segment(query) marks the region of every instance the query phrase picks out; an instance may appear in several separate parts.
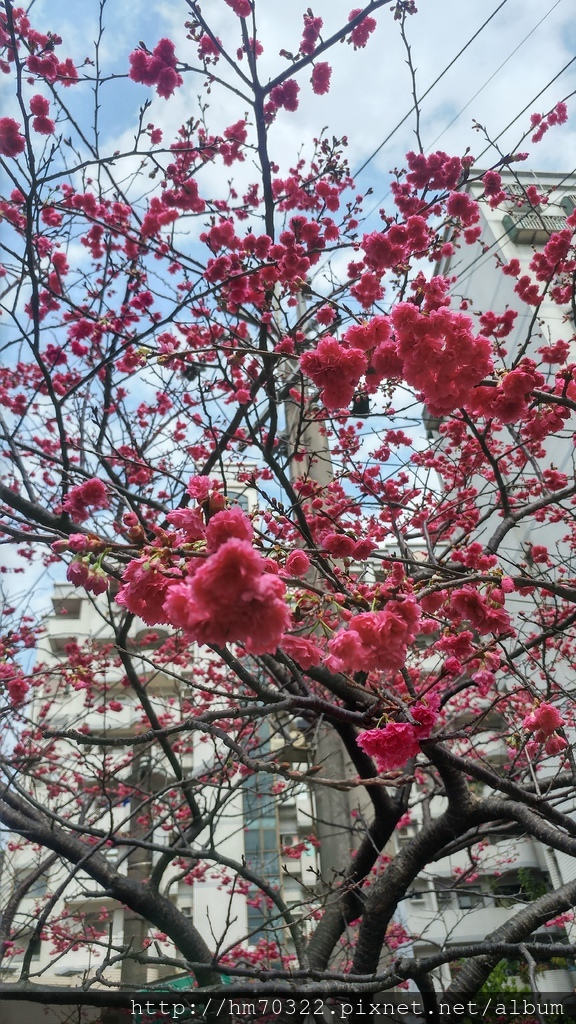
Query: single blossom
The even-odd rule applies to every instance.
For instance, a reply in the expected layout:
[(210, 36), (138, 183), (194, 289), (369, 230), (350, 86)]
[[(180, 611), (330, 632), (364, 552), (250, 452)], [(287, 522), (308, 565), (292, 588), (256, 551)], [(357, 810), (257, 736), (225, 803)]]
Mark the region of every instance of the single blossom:
[(20, 123), (9, 117), (0, 118), (0, 155), (11, 157), (15, 157), (24, 151), (26, 143), (24, 136), (19, 133)]
[(281, 638), (280, 645), (287, 655), (300, 665), (305, 670), (321, 663), (323, 655), (321, 648), (308, 638), (290, 635), (287, 634)]
[(318, 95), (323, 95), (329, 92), (330, 86), (330, 81), (332, 73), (332, 67), (326, 62), (320, 62), (314, 66), (311, 78), (312, 90)]
[(251, 15), (252, 9), (250, 0), (225, 0), (226, 4), (231, 8), (238, 17), (243, 18), (247, 18)]
[(303, 577), (310, 568), (310, 560), (304, 552), (298, 549), (290, 553), (285, 564), (285, 569), (288, 575), (299, 578)]
[(167, 521), (178, 530), (183, 531), (186, 535), (186, 541), (193, 541), (201, 539), (205, 536), (205, 527), (201, 512), (198, 508), (184, 508), (174, 510), (167, 514)]
[(567, 740), (560, 736), (555, 734), (549, 737), (548, 737), (544, 745), (545, 752), (549, 755), (556, 755), (558, 754), (567, 747)]
[(228, 540), (235, 537), (252, 543), (253, 538), (253, 524), (239, 506), (235, 506), (216, 513), (211, 517), (206, 530), (207, 547), (209, 552), (215, 551)]

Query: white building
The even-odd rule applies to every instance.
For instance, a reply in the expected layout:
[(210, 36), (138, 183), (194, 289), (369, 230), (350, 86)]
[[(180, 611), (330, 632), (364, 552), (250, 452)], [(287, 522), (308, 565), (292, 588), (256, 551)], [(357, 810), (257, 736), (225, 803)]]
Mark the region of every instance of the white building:
[[(535, 350), (562, 341), (571, 343), (567, 363), (576, 359), (573, 318), (570, 307), (559, 308), (546, 294), (536, 317), (514, 290), (518, 276), (533, 276), (529, 266), (535, 252), (542, 250), (553, 233), (566, 227), (566, 218), (576, 207), (576, 176), (518, 170), (502, 172), (503, 187), (511, 200), (493, 210), (486, 201), (481, 201), (481, 234), (475, 246), (464, 245), (439, 264), (435, 272), (455, 278), (451, 291), (453, 309), (463, 303), (467, 313), (477, 320), (482, 311), (490, 310), (499, 315), (513, 309), (517, 314), (512, 332), (503, 342), (508, 366), (521, 354), (541, 360)], [(550, 850), (531, 838), (488, 838), (472, 874), (468, 854), (460, 851), (428, 868), (408, 896), (401, 914), (411, 933), (419, 937), (415, 944), (416, 955), (426, 955), (447, 944), (480, 940), (510, 918), (526, 901), (576, 878), (576, 862), (570, 856)], [(529, 556), (532, 543), (546, 546), (555, 557), (556, 570), (563, 564), (562, 526), (538, 523), (532, 518), (511, 531), (497, 553), (504, 569)], [(544, 443), (546, 454), (540, 468), (554, 468), (574, 479), (573, 424), (568, 423), (565, 432)], [(570, 972), (558, 970), (537, 975), (541, 992), (572, 991), (575, 982)], [(422, 808), (414, 807), (413, 822), (400, 832), (396, 842), (404, 843), (422, 819)], [(505, 756), (505, 748), (493, 743), (486, 746), (485, 757), (496, 765)], [(539, 930), (538, 942), (559, 941), (564, 933), (560, 927)], [(570, 667), (558, 660), (554, 669), (562, 674), (567, 691), (575, 687)], [(521, 629), (522, 598), (506, 601)], [(438, 436), (439, 421), (428, 415), (424, 418), (430, 440)], [(530, 203), (526, 190), (532, 185), (548, 201), (535, 206)], [(479, 200), (485, 189), (480, 179), (469, 183), (468, 192)], [(500, 268), (517, 259), (521, 270), (514, 276), (504, 274)], [(495, 513), (485, 524), (486, 540), (500, 521)], [(478, 480), (479, 503), (485, 491), (487, 502), (494, 489)], [(576, 817), (573, 802), (562, 810)], [(567, 924), (568, 936), (574, 942), (574, 925)], [(471, 178), (481, 178), (483, 172), (472, 170)], [(443, 969), (443, 982), (449, 982), (448, 968)], [(439, 800), (432, 813), (444, 810)], [(475, 741), (482, 745), (482, 735)]]
[[(141, 838), (162, 847), (175, 838), (175, 822), (186, 824), (178, 779), (158, 743), (146, 745), (135, 759), (130, 742), (151, 725), (140, 698), (126, 683), (124, 668), (118, 661), (110, 615), (121, 611), (103, 597), (95, 598), (66, 582), (54, 587), (52, 612), (45, 618), (45, 634), (36, 660), (46, 667), (45, 684), (37, 690), (28, 712), (30, 724), (57, 731), (79, 730), (89, 733), (94, 743), (80, 746), (71, 739), (56, 738), (54, 770), (42, 774), (32, 783), (35, 799), (74, 822), (88, 821), (91, 826)], [(174, 747), (184, 780), (192, 780), (202, 811), (215, 819), (192, 843), (200, 858), (167, 868), (159, 887), (194, 923), (210, 948), (232, 949), (239, 943), (249, 952), (259, 940), (275, 941), (288, 956), (294, 951), (292, 941), (278, 910), (257, 902), (258, 889), (252, 884), (223, 880), (227, 862), (246, 865), (263, 877), (298, 914), (301, 905), (313, 899), (318, 877), (315, 845), (303, 839), (314, 831), (311, 796), (306, 786), (289, 784), (280, 798), (271, 793), (272, 774), (232, 778), (218, 790), (213, 783), (226, 762), (226, 754), (209, 736), (195, 731), (184, 733)], [(22, 884), (30, 883), (14, 918), (12, 955), (5, 957), (0, 974), (1, 980), (16, 981), (27, 958), (30, 977), (48, 985), (77, 984), (79, 978), (92, 974), (130, 940), (137, 947), (157, 933), (98, 889), (86, 874), (14, 836), (9, 841), (1, 879), (4, 905)], [(193, 660), (154, 663), (154, 652), (170, 632), (135, 619), (127, 645), (151, 710), (161, 724), (182, 720), (203, 693), (188, 686), (187, 679), (207, 675), (214, 660), (209, 651), (193, 647)], [(289, 721), (273, 723), (261, 737), (260, 753), (277, 749), (296, 766), (307, 758), (303, 735)], [(119, 871), (139, 880), (149, 877), (161, 858), (161, 852), (100, 845)], [(140, 967), (118, 959), (104, 970), (103, 982), (149, 983), (174, 972), (174, 968)], [(86, 701), (82, 663), (84, 643), (89, 645), (91, 666), (97, 665), (99, 698)], [(54, 901), (44, 931), (46, 938), (32, 947), (29, 942), (38, 916)], [(69, 793), (52, 784), (58, 778), (65, 763), (70, 775)], [(222, 699), (207, 686), (205, 706), (222, 707)], [(155, 951), (178, 956), (171, 944), (160, 940)], [(123, 792), (123, 785), (141, 792), (141, 806)], [(77, 934), (78, 942), (57, 935), (62, 918), (67, 932)], [(107, 747), (97, 739), (126, 739), (126, 744)], [(139, 822), (149, 806), (154, 826)], [(226, 862), (221, 868), (210, 856), (214, 852)], [(80, 792), (79, 778), (87, 780), (86, 793)], [(252, 505), (252, 493), (238, 496)], [(290, 847), (303, 850), (291, 857)]]

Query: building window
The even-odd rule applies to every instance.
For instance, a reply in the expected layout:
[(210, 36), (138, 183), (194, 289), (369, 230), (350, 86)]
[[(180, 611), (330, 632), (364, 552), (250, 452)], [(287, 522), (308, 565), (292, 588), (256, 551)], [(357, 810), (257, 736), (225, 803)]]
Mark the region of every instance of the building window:
[[(48, 884), (48, 875), (42, 874), (30, 882), (24, 897), (37, 898), (46, 895)], [(14, 887), (17, 888), (26, 883), (27, 879), (33, 876), (33, 870), (29, 867), (15, 872)]]
[(541, 215), (535, 212), (520, 213), (507, 214), (503, 217), (502, 224), (511, 241), (517, 244), (535, 245), (546, 244), (551, 234), (561, 230), (565, 227), (566, 221), (564, 217), (557, 216)]
[(425, 897), (424, 891), (420, 890), (411, 890), (408, 895), (411, 901), (416, 902), (423, 902)]
[(460, 909), (472, 909), (483, 905), (483, 894), (477, 890), (465, 891), (461, 890), (457, 892), (458, 905)]
[(246, 492), (228, 491), (228, 498), (233, 501), (245, 512), (249, 512), (250, 508), (249, 498)]
[(416, 833), (415, 827), (413, 825), (409, 825), (398, 830), (397, 835), (397, 839), (398, 847), (401, 849), (412, 841)]
[(27, 932), (18, 936), (13, 939), (15, 946), (18, 951), (13, 954), (11, 958), (11, 963), (22, 963), (28, 950), (31, 946), (31, 960), (36, 961), (40, 959), (41, 943), (40, 939), (35, 939), (32, 932)]
[(53, 608), (54, 616), (58, 618), (77, 619), (81, 617), (82, 603), (82, 598), (71, 596), (59, 598), (53, 598)]
[(454, 894), (455, 893), (450, 882), (440, 879), (435, 879), (434, 886), (439, 909), (449, 906), (452, 902)]

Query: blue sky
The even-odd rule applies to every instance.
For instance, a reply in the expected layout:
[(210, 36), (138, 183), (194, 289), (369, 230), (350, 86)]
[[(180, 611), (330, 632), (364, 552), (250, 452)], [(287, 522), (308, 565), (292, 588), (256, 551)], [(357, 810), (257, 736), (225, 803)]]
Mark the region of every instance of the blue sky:
[[(499, 141), (504, 151), (512, 150), (527, 127), (531, 110), (545, 112), (576, 87), (576, 61), (551, 87), (547, 85), (576, 53), (572, 0), (506, 0), (493, 19), (422, 103), (422, 136), (424, 147), (462, 154), (467, 147), (477, 156), (486, 144), (472, 126), (473, 119), (484, 125), (494, 138), (541, 89), (546, 91)], [(296, 114), (281, 111), (271, 131), (271, 144), (284, 172), (302, 148), (309, 154), (309, 140), (326, 125), (335, 136), (348, 135), (350, 165), (355, 171), (374, 151), (412, 106), (410, 78), (397, 24), (386, 5), (377, 13), (378, 27), (363, 51), (339, 44), (333, 54), (332, 89), (326, 97), (315, 97), (308, 83), (308, 71), (301, 76), (301, 104)], [(105, 151), (130, 145), (140, 105), (149, 98), (153, 102), (145, 118), (163, 128), (168, 146), (179, 125), (198, 112), (198, 94), (211, 102), (207, 120), (216, 132), (245, 114), (243, 103), (215, 89), (205, 98), (200, 77), (189, 74), (184, 85), (168, 103), (152, 90), (120, 78), (105, 83), (101, 93), (101, 130)], [(190, 13), (184, 0), (106, 0), (101, 55), (103, 75), (127, 75), (129, 54), (142, 39), (151, 50), (162, 35), (174, 39), (177, 57), (195, 64), (195, 47), (186, 38), (185, 22)], [(407, 22), (419, 94), (423, 94), (502, 0), (422, 0), (419, 13)], [(90, 0), (73, 5), (69, 0), (35, 0), (31, 8), (32, 23), (42, 31), (50, 29), (63, 37), (60, 57), (70, 56), (78, 63), (93, 55), (98, 29), (99, 2)], [(304, 7), (281, 0), (256, 0), (260, 39), (264, 47), (260, 74), (264, 80), (286, 67), (279, 49), (298, 50)], [(365, 209), (391, 204), (387, 197), (390, 168), (402, 165), (405, 152), (414, 146), (414, 120), (411, 116), (357, 178), (359, 190), (374, 189)], [(569, 172), (576, 166), (576, 105), (569, 100), (570, 122), (561, 128), (550, 130), (523, 168)], [(204, 0), (202, 10), (232, 53), (240, 42), (238, 20), (222, 0)], [(356, 0), (322, 0), (313, 4), (314, 14), (324, 18), (324, 36), (343, 24)], [(62, 92), (88, 132), (91, 122), (90, 87), (82, 86)], [(225, 186), (232, 170), (220, 167), (209, 170)], [(246, 180), (253, 178), (248, 162), (231, 169)], [(491, 163), (487, 154), (481, 165)]]
[[(472, 130), (472, 118), (485, 125), (495, 137), (576, 53), (576, 31), (571, 0), (506, 0), (496, 16), (422, 103), (423, 145), (460, 153), (468, 144), (474, 153), (483, 148), (479, 135)], [(314, 96), (303, 73), (300, 111), (281, 115), (276, 126), (288, 158), (304, 140), (326, 124), (335, 135), (348, 135), (352, 168), (360, 166), (411, 107), (410, 80), (397, 24), (386, 5), (377, 12), (378, 27), (365, 49), (354, 53), (350, 46), (336, 46), (331, 94), (322, 98)], [(408, 19), (407, 26), (419, 92), (424, 92), (502, 0), (422, 0), (418, 14)], [(174, 40), (178, 57), (194, 62), (194, 47), (185, 37), (184, 23), (190, 14), (184, 1), (108, 0), (104, 7), (103, 68), (114, 74), (128, 71), (127, 54), (143, 39), (151, 49), (163, 34)], [(39, 27), (59, 31), (64, 40), (62, 50), (78, 59), (91, 55), (98, 24), (98, 2), (89, 0), (73, 5), (67, 0), (35, 0), (31, 15)], [(260, 72), (263, 80), (287, 66), (277, 52), (282, 48), (296, 51), (301, 33), (301, 15), (307, 4), (287, 3), (283, 0), (256, 0), (259, 38), (264, 46)], [(116, 84), (105, 89), (104, 126), (112, 138), (133, 120), (139, 103), (152, 93), (143, 86)], [(535, 149), (532, 167), (569, 171), (576, 163), (576, 131), (573, 126), (551, 134)], [(386, 171), (401, 162), (403, 154), (413, 145), (413, 117), (409, 119), (361, 176), (362, 182), (377, 187)], [(149, 118), (174, 125), (195, 110), (200, 83), (196, 76), (188, 75), (183, 87), (169, 103), (155, 96)], [(201, 9), (232, 53), (239, 43), (239, 21), (222, 0), (206, 0)], [(321, 0), (313, 5), (314, 14), (324, 18), (324, 36), (346, 20), (353, 0)], [(529, 108), (544, 111), (576, 87), (576, 62)], [(511, 148), (527, 125), (527, 114), (500, 140), (504, 148)], [(232, 112), (229, 96), (223, 105), (214, 91), (210, 100), (215, 121)]]

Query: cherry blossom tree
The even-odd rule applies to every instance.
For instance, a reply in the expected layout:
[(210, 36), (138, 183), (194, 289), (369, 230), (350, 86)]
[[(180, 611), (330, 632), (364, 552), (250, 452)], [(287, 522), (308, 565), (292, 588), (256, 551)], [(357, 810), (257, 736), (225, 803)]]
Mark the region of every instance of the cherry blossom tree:
[[(490, 170), (477, 172), (472, 154), (425, 153), (419, 143), (394, 174), (389, 202), (370, 231), (346, 159), (346, 141), (323, 132), (286, 166), (276, 154), (283, 124), (307, 97), (337, 88), (339, 43), (368, 55), (377, 16), (405, 34), (416, 11), (410, 0), (372, 0), (330, 29), (310, 10), (299, 13), (271, 78), (261, 76), (256, 0), (228, 0), (228, 38), (215, 35), (206, 4), (183, 2), (180, 35), (137, 43), (112, 84), (98, 38), (91, 60), (79, 60), (60, 37), (7, 0), (1, 18), (2, 70), (13, 87), (12, 106), (0, 120), (3, 177), (1, 434), (4, 463), (1, 533), (19, 589), (45, 569), (72, 584), (100, 618), (102, 637), (70, 638), (56, 658), (43, 655), (44, 625), (19, 598), (6, 597), (0, 666), (5, 723), (0, 814), (10, 853), (28, 851), (35, 867), (4, 893), (0, 945), (4, 966), (17, 961), (21, 902), (45, 874), (57, 880), (37, 900), (29, 932), (58, 958), (79, 946), (97, 951), (100, 985), (78, 980), (79, 1002), (111, 1003), (153, 969), (189, 975), (203, 988), (219, 992), (225, 975), (239, 985), (365, 994), (412, 982), (430, 999), (432, 971), (457, 963), (448, 996), (477, 993), (500, 960), (571, 955), (570, 910), (576, 903), (576, 881), (535, 896), (479, 944), (447, 942), (420, 959), (400, 906), (427, 870), (465, 851), (468, 865), (453, 885), (472, 886), (487, 844), (531, 837), (559, 854), (576, 855), (572, 691), (576, 582), (573, 474), (558, 468), (558, 451), (571, 451), (576, 394), (576, 364), (571, 362), (576, 214), (534, 251), (527, 275), (512, 260), (492, 271), (511, 279), (523, 313), (478, 308), (437, 265), (457, 252), (477, 253), (481, 210), (510, 209), (520, 154), (492, 153)], [(224, 854), (213, 837), (247, 790), (263, 801), (313, 794), (309, 834), (281, 853), (280, 864), (319, 844), (319, 871), (291, 906), (248, 853)], [(268, 921), (263, 932), (234, 937), (203, 931), (173, 902), (175, 884), (197, 885), (209, 875), (232, 900), (243, 895)], [(119, 90), (126, 107), (125, 131), (113, 150), (103, 146), (99, 114), (103, 85)], [(148, 120), (154, 90), (170, 111), (194, 80), (205, 92), (175, 131)], [(43, 991), (28, 944), (18, 972), (3, 975), (0, 993)], [(532, 145), (567, 117), (562, 101), (525, 124)], [(97, 920), (65, 901), (79, 880), (101, 909)], [(234, 114), (222, 128), (210, 127), (211, 95)], [(553, 922), (569, 931), (550, 947), (533, 934)], [(124, 906), (130, 925), (118, 939), (110, 925), (114, 906)], [(541, 305), (553, 303), (561, 329), (548, 338)], [(531, 185), (521, 199), (538, 212), (548, 198)], [(58, 713), (69, 699), (79, 710), (73, 723), (59, 724)], [(536, 531), (527, 546), (514, 540), (528, 526)]]

